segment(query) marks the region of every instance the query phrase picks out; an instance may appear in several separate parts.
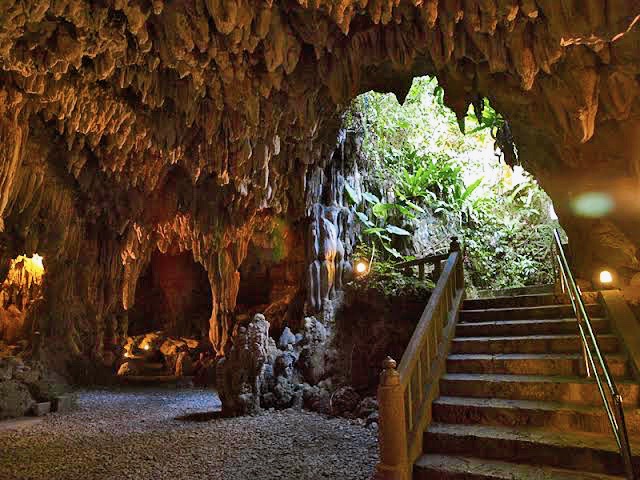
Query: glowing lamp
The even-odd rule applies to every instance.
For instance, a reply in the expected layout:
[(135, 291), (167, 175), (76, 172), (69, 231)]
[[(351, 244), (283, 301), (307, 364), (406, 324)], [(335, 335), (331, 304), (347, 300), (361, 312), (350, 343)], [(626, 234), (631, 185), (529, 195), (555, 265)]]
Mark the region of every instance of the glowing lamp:
[(130, 356), (128, 352), (125, 352), (124, 355), (125, 358), (129, 358), (129, 356)]
[(602, 267), (595, 270), (592, 278), (594, 285), (599, 289), (610, 289), (618, 287), (618, 276), (616, 271), (608, 267)]
[(149, 348), (150, 348), (148, 344), (144, 345), (143, 349), (145, 350), (149, 350)]
[(359, 275), (363, 275), (369, 271), (369, 264), (363, 260), (358, 260), (356, 263), (356, 273)]
[(613, 282), (613, 276), (611, 272), (607, 270), (602, 270), (599, 274), (599, 279), (600, 283), (605, 285), (610, 284)]

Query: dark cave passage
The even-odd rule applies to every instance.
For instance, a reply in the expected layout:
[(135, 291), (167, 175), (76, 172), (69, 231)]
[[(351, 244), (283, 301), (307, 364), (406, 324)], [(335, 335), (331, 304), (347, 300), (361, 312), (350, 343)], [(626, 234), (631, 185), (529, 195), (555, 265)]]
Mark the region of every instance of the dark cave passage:
[(236, 305), (236, 313), (241, 318), (251, 317), (256, 313), (264, 313), (276, 335), (285, 326), (297, 327), (303, 317), (304, 297), (304, 287), (300, 281), (304, 267), (304, 259), (300, 248), (294, 248), (299, 239), (295, 233), (286, 226), (279, 224), (269, 233), (258, 232), (249, 244), (247, 256), (239, 268), (240, 282)]
[(211, 290), (207, 274), (203, 267), (194, 261), (191, 252), (175, 254), (163, 254), (157, 249), (152, 255), (149, 265), (138, 281), (134, 306), (129, 313), (129, 335), (133, 336), (160, 330), (168, 335), (177, 336), (205, 338), (208, 331), (208, 323), (212, 306)]

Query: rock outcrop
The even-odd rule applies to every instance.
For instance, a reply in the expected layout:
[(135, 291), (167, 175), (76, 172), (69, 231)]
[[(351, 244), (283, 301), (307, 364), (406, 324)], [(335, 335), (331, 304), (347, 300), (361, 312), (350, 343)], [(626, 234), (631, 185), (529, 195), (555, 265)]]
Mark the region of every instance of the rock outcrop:
[[(277, 216), (309, 222), (307, 291), (309, 308), (316, 310), (349, 270), (347, 231), (351, 220), (344, 211), (339, 180), (331, 194), (320, 188), (319, 171), (341, 172), (341, 164), (331, 168), (341, 112), (352, 97), (371, 88), (393, 92), (402, 100), (414, 75), (435, 74), (445, 89), (445, 101), (462, 119), (469, 104), (484, 96), (508, 119), (520, 160), (548, 190), (572, 242), (580, 246), (573, 255), (584, 277), (601, 262), (628, 276), (639, 269), (640, 211), (636, 193), (640, 176), (640, 81), (640, 0), (393, 0), (296, 1), (208, 0), (163, 1), (9, 0), (0, 3), (0, 273), (3, 278), (12, 257), (37, 252), (45, 258), (44, 305), (33, 321), (46, 336), (63, 338), (70, 352), (98, 357), (134, 299), (137, 281), (155, 250), (191, 253), (207, 272), (212, 298), (209, 338), (218, 354), (228, 350), (242, 265), (254, 230), (268, 230)], [(616, 209), (605, 217), (582, 218), (570, 207), (577, 196), (595, 190), (613, 198)]]

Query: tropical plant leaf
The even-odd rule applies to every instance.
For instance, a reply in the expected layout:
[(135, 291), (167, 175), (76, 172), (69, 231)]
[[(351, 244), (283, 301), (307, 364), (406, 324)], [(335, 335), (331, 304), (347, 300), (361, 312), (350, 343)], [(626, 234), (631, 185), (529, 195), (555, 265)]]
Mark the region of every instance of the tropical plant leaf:
[(377, 196), (369, 192), (363, 192), (362, 196), (364, 200), (372, 204), (376, 204), (381, 202), (380, 201)]
[(393, 234), (400, 236), (411, 236), (411, 233), (406, 230), (401, 228), (394, 225), (387, 225), (386, 227), (386, 231)]
[(351, 187), (348, 183), (345, 183), (344, 186), (346, 192), (349, 198), (353, 204), (358, 205), (361, 201), (361, 200), (360, 196), (356, 190)]
[(483, 180), (482, 176), (474, 182), (468, 187), (466, 188), (461, 197), (461, 202), (464, 202), (481, 184)]
[(382, 219), (386, 219), (391, 212), (392, 212), (396, 205), (389, 203), (376, 203), (372, 208), (372, 213), (378, 218)]
[(373, 227), (374, 225), (374, 223), (370, 221), (370, 220), (365, 213), (361, 212), (356, 212), (357, 217), (359, 218), (362, 223), (369, 227)]
[(392, 255), (396, 258), (402, 258), (402, 255), (394, 248), (387, 245), (383, 244), (383, 248)]
[(421, 213), (425, 213), (425, 211), (423, 208), (409, 200), (405, 200), (405, 203), (412, 209)]

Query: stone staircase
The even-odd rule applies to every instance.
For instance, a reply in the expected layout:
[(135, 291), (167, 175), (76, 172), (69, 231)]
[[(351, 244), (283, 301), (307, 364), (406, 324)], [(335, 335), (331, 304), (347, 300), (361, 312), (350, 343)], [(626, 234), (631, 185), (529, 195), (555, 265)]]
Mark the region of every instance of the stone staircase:
[[(433, 404), (431, 425), (424, 434), (424, 453), (414, 465), (414, 480), (452, 479), (460, 480), (519, 479), (571, 480), (586, 479), (624, 479), (624, 469), (595, 380), (585, 378), (581, 344), (572, 309), (565, 298), (553, 295), (525, 295), (465, 301), (447, 364), (447, 372), (440, 381), (440, 396)], [(636, 468), (640, 470), (640, 386), (632, 374), (629, 363), (599, 304), (591, 303), (587, 305), (601, 346), (625, 403), (625, 412)]]

